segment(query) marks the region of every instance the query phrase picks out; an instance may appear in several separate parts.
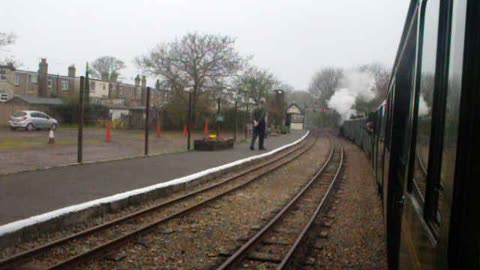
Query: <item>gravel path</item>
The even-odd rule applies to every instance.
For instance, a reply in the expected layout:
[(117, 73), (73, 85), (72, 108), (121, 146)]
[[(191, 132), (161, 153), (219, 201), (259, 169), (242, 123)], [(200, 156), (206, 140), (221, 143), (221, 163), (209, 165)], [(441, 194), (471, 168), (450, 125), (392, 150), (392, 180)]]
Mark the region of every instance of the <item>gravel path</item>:
[(381, 202), (375, 188), (370, 164), (364, 153), (358, 147), (347, 141), (340, 139), (346, 154), (346, 165), (344, 175), (344, 180), (338, 193), (336, 202), (327, 216), (332, 217), (333, 223), (330, 228), (323, 228), (328, 234), (327, 238), (319, 240), (317, 246), (321, 247), (313, 257), (315, 264), (304, 269), (353, 269), (358, 270), (365, 269), (387, 269), (385, 236), (384, 232)]

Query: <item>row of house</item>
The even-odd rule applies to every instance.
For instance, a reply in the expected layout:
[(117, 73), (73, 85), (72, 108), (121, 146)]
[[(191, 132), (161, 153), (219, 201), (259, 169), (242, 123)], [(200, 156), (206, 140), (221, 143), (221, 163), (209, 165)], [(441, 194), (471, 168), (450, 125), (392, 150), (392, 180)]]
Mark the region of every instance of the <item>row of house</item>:
[[(80, 77), (76, 77), (76, 69), (74, 65), (68, 66), (68, 76), (48, 74), (48, 64), (46, 58), (42, 58), (37, 72), (17, 69), (10, 65), (4, 66), (0, 66), (0, 102), (7, 102), (15, 97), (30, 97), (49, 98), (78, 97), (80, 86)], [(90, 88), (89, 94), (90, 102), (99, 103), (108, 106), (112, 105), (119, 106), (133, 107), (144, 106), (146, 102), (146, 77), (137, 75), (134, 84), (130, 84), (116, 81), (105, 81), (89, 78)], [(166, 99), (167, 91), (162, 91), (158, 88), (151, 92), (151, 105), (160, 106)]]

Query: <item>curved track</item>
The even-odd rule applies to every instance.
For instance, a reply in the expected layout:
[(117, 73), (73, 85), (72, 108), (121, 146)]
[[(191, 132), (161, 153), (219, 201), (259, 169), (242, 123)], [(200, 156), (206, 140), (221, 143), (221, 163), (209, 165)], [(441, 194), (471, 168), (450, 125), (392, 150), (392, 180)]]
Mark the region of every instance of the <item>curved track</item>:
[(298, 193), (290, 202), (261, 229), (256, 233), (242, 246), (223, 263), (217, 268), (218, 270), (229, 269), (256, 269), (259, 267), (264, 267), (261, 269), (282, 269), (287, 266), (295, 251), (301, 243), (307, 232), (312, 225), (314, 220), (322, 210), (337, 184), (337, 180), (343, 164), (343, 149), (340, 145), (334, 148), (333, 145), (327, 161), (305, 186)]

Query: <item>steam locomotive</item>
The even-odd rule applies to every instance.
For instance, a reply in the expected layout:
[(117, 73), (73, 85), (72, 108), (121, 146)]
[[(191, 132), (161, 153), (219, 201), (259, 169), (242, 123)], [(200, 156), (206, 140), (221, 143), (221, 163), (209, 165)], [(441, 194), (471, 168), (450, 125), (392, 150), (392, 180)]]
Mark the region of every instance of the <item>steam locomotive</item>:
[(480, 145), (480, 0), (413, 0), (410, 4), (406, 21), (397, 53), (386, 99), (375, 112), (369, 113), (365, 118), (345, 121), (341, 129), (343, 135), (361, 147), (371, 159), (376, 184), (383, 202), (389, 269), (480, 269)]

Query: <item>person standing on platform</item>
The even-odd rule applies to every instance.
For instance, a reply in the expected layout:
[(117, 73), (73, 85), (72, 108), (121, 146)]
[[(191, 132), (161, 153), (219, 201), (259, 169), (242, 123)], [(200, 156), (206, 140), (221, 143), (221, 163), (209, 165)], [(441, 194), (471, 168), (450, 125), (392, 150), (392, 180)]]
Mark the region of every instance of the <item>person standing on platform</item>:
[(266, 111), (265, 106), (266, 100), (262, 97), (260, 100), (258, 105), (253, 112), (253, 127), (254, 125), (253, 131), (252, 138), (250, 146), (250, 150), (254, 150), (255, 142), (258, 136), (259, 140), (259, 150), (266, 150), (264, 147), (264, 143), (266, 124)]

